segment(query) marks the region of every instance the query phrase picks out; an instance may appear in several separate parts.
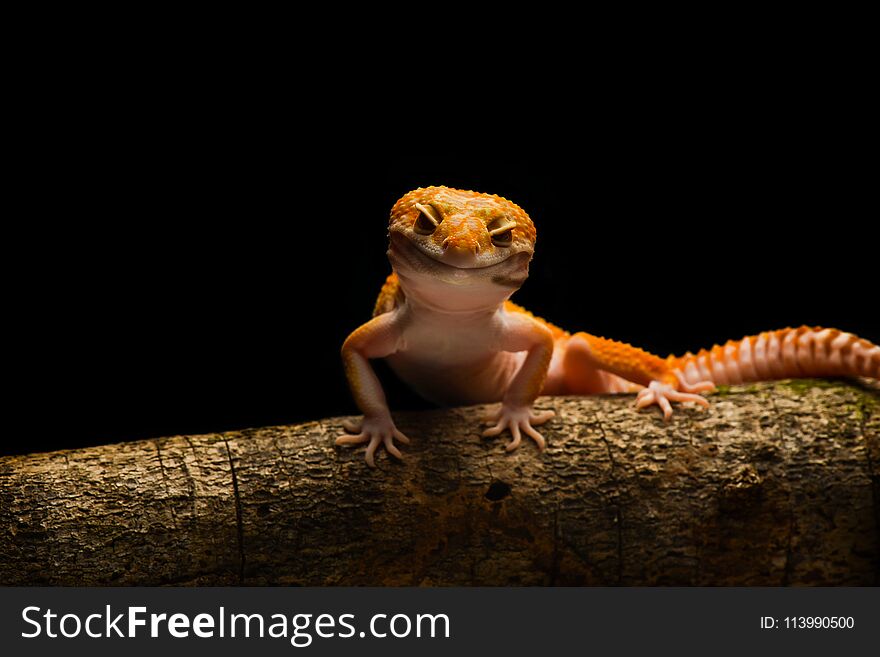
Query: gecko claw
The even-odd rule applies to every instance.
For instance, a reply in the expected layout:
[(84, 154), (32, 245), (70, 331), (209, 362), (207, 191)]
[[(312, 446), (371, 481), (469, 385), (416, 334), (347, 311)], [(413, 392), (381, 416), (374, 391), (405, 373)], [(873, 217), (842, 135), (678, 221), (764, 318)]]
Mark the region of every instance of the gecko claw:
[(388, 453), (402, 460), (403, 455), (394, 443), (395, 438), (404, 444), (409, 444), (411, 440), (395, 427), (390, 417), (388, 418), (365, 418), (359, 423), (347, 420), (343, 421), (343, 428), (357, 435), (343, 435), (336, 438), (335, 444), (339, 446), (368, 443), (365, 453), (365, 460), (370, 467), (375, 467), (375, 452), (379, 446), (383, 445)]

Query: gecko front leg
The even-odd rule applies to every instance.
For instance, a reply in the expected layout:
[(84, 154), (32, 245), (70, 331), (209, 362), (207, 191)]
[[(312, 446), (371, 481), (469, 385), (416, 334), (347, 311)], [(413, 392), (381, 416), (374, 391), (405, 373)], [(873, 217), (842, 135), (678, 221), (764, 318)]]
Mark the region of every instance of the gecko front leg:
[(527, 357), (506, 390), (500, 409), (490, 418), (490, 422), (495, 422), (494, 426), (484, 431), (482, 435), (488, 437), (499, 435), (507, 428), (514, 439), (505, 447), (509, 452), (520, 446), (523, 433), (533, 439), (542, 452), (547, 442), (532, 425), (541, 425), (556, 415), (552, 410), (536, 411), (531, 407), (545, 383), (553, 349), (553, 339), (549, 329), (529, 316), (511, 313), (505, 315), (505, 322), (501, 337), (501, 350), (512, 352), (527, 351)]
[(383, 389), (368, 359), (385, 357), (398, 351), (402, 337), (397, 311), (377, 316), (354, 331), (345, 341), (342, 348), (342, 358), (347, 379), (357, 405), (364, 415), (360, 422), (345, 422), (343, 427), (354, 435), (341, 435), (335, 441), (336, 445), (367, 444), (365, 460), (371, 467), (375, 467), (374, 453), (381, 444), (391, 454), (399, 459), (402, 455), (394, 443), (395, 438), (406, 445), (410, 440), (396, 428), (390, 414)]

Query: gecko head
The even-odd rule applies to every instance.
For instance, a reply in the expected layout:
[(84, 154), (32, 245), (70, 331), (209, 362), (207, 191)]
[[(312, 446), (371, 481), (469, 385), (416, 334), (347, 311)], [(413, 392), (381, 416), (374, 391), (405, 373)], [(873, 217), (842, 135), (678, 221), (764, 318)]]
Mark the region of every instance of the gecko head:
[(390, 246), (388, 254), (392, 265), (406, 287), (418, 285), (433, 295), (440, 289), (447, 303), (459, 308), (468, 296), (471, 303), (483, 301), (490, 305), (509, 296), (528, 278), (528, 266), (534, 252), (535, 228), (527, 213), (517, 205), (499, 196), (437, 186), (417, 189), (404, 195), (393, 207), (389, 224)]

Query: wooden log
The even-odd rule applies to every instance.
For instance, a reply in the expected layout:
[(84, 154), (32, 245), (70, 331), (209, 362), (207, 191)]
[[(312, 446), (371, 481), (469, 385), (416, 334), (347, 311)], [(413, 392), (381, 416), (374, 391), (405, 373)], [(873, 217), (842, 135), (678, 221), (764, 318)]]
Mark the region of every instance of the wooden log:
[(336, 448), (332, 439), (342, 432), (341, 418), (213, 435), (171, 437), (76, 450), (0, 458), (0, 584), (11, 585), (874, 585), (880, 583), (880, 397), (870, 385), (849, 382), (794, 381), (730, 388), (713, 395), (708, 412), (681, 406), (668, 424), (656, 412), (634, 412), (632, 396), (541, 398), (536, 406), (556, 409), (558, 416), (543, 428), (550, 446), (542, 455), (529, 443), (508, 454), (502, 439), (480, 439), (481, 407), (395, 414), (400, 428), (413, 439), (402, 463), (381, 454), (375, 471), (364, 464), (362, 449)]

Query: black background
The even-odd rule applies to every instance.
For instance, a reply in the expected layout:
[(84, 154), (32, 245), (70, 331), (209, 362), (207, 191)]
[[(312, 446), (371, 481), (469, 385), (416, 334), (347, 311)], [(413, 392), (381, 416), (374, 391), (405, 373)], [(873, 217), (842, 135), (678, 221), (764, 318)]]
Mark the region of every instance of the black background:
[[(238, 143), (178, 131), (171, 135), (126, 127), (118, 136), (54, 161), (55, 184), (42, 189), (33, 202), (45, 212), (29, 226), (29, 259), (6, 280), (18, 332), (10, 342), (12, 394), (6, 410), (16, 433), (3, 442), (4, 453), (19, 453), (182, 433), (196, 433), (293, 422), (354, 412), (337, 353), (346, 334), (369, 318), (377, 292), (389, 270), (385, 254), (387, 214), (395, 200), (413, 187), (438, 184), (500, 194), (525, 207), (537, 225), (538, 241), (530, 278), (514, 299), (557, 324), (633, 343), (665, 356), (768, 329), (804, 323), (837, 326), (879, 342), (875, 184), (855, 154), (854, 137), (835, 124), (806, 139), (800, 122), (698, 122), (686, 119), (647, 127), (598, 125), (589, 135), (558, 140), (543, 151), (472, 157), (491, 150), (474, 143), (452, 146), (404, 142), (387, 151), (276, 143), (263, 134)], [(382, 370), (393, 409), (424, 405)], [(461, 157), (433, 156), (459, 150)]]

